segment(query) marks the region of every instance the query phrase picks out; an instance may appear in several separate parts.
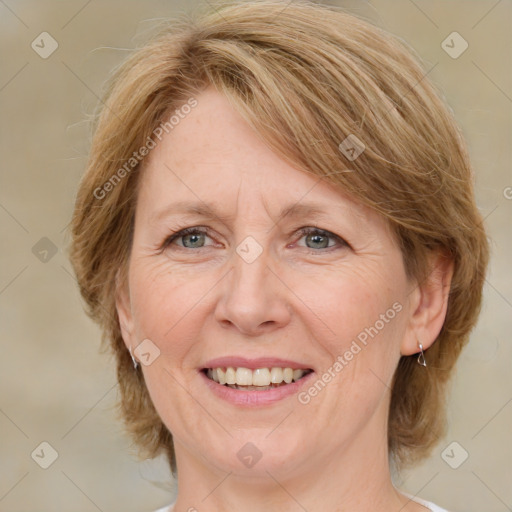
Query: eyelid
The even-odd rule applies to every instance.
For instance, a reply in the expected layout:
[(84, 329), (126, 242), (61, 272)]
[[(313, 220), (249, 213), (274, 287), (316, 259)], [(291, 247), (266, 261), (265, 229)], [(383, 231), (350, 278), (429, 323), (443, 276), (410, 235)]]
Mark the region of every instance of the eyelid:
[(192, 226), (180, 227), (176, 226), (172, 233), (165, 238), (161, 245), (161, 250), (163, 250), (175, 240), (193, 232), (205, 233), (207, 235), (212, 239), (212, 231), (209, 227), (200, 225), (198, 226)]
[[(165, 250), (173, 241), (191, 233), (203, 233), (213, 239), (212, 232), (214, 231), (207, 226), (197, 225), (198, 226), (175, 227), (172, 234), (168, 235), (161, 244), (161, 251)], [(345, 246), (349, 248), (352, 248), (350, 244), (342, 237), (328, 230), (313, 225), (297, 228), (291, 232), (296, 239), (298, 234), (299, 236), (298, 240), (312, 233), (317, 233), (321, 235), (326, 236), (337, 241), (339, 247)], [(304, 247), (312, 253), (317, 253), (328, 252), (331, 250), (336, 249), (336, 245), (317, 250)], [(181, 249), (188, 249), (184, 247), (177, 246)], [(196, 249), (198, 250), (206, 248), (207, 246)]]
[[(345, 246), (351, 248), (351, 246), (345, 239), (338, 235), (328, 230), (315, 226), (306, 226), (308, 227), (303, 227), (296, 231), (295, 230), (296, 235), (301, 235), (299, 239), (312, 233), (317, 233), (323, 236), (326, 236), (332, 239), (336, 240), (339, 246)], [(336, 246), (332, 246), (319, 250), (310, 250), (314, 252), (328, 252), (329, 248), (331, 250), (336, 248)]]

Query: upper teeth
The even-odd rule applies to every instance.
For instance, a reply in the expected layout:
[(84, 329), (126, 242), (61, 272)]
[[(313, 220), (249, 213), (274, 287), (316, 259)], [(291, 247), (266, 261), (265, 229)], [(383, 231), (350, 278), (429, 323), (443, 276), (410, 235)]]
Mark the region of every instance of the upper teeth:
[(279, 384), (283, 382), (288, 383), (299, 380), (304, 374), (309, 372), (309, 370), (286, 368), (261, 368), (253, 370), (242, 367), (237, 368), (231, 367), (219, 368), (208, 369), (207, 376), (213, 380), (221, 384), (249, 386), (268, 386), (272, 383)]

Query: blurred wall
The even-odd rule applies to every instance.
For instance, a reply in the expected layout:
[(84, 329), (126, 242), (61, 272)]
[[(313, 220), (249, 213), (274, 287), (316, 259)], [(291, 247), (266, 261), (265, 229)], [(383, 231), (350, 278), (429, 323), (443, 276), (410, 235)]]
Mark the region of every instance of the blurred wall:
[[(124, 58), (132, 47), (145, 39), (159, 19), (194, 10), (202, 1), (46, 0), (0, 0), (0, 131), (1, 157), (0, 220), (1, 225), (0, 320), (0, 511), (149, 511), (173, 500), (173, 486), (164, 483), (169, 477), (164, 460), (139, 462), (115, 415), (117, 389), (113, 361), (99, 350), (100, 331), (85, 315), (65, 251), (69, 241), (66, 228), (71, 216), (77, 185), (85, 166), (89, 137), (88, 121), (110, 70)], [(408, 0), (370, 1), (334, 2), (372, 20), (407, 41), (421, 55), (429, 77), (442, 88), (467, 137), (476, 174), (477, 198), (493, 246), (493, 258), (485, 289), (485, 302), (479, 323), (460, 361), (449, 402), (450, 432), (427, 462), (403, 476), (402, 489), (443, 505), (454, 512), (500, 512), (512, 509), (512, 403), (510, 321), (512, 314), (512, 280), (510, 271), (512, 200), (511, 147), (512, 74), (510, 61), (512, 1)], [(450, 49), (441, 47), (447, 36)]]

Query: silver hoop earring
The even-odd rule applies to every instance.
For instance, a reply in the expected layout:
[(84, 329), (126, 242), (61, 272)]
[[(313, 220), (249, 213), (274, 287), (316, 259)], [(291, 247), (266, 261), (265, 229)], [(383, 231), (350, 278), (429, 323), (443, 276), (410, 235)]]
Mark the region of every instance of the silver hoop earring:
[(419, 341), (418, 343), (420, 350), (420, 352), (418, 356), (417, 363), (425, 367), (427, 366), (427, 364), (425, 358), (422, 344)]
[(130, 355), (132, 359), (132, 360), (135, 370), (137, 370), (139, 364), (134, 357), (132, 353), (132, 349), (130, 345), (129, 349)]

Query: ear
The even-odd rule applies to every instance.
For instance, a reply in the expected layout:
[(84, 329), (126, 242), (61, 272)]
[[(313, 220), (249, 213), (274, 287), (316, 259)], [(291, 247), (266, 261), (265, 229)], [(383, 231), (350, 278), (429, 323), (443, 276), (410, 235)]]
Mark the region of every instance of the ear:
[(122, 337), (128, 349), (136, 346), (134, 336), (134, 325), (128, 284), (127, 279), (122, 277), (119, 270), (116, 275), (116, 308), (120, 324)]
[(438, 251), (430, 254), (428, 261), (430, 271), (424, 280), (416, 284), (410, 295), (411, 315), (407, 329), (401, 345), (401, 355), (411, 355), (419, 352), (419, 342), (425, 350), (430, 347), (437, 338), (445, 321), (449, 295), (453, 273), (453, 260), (446, 254)]

